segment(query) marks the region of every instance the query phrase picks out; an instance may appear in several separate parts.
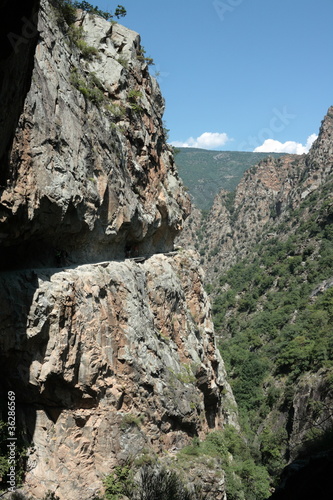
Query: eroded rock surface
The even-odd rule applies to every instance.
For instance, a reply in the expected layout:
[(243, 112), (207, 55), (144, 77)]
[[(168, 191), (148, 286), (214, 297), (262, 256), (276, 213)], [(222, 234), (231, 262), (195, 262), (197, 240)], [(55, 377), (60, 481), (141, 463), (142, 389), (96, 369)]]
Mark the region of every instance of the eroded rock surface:
[(10, 387), (16, 390), (18, 401), (28, 409), (24, 414), (24, 425), (35, 447), (29, 458), (26, 488), (38, 498), (49, 489), (63, 498), (76, 500), (79, 489), (81, 498), (88, 499), (101, 487), (101, 479), (118, 463), (147, 452), (160, 454), (177, 451), (196, 435), (203, 437), (211, 429), (219, 428), (225, 423), (236, 423), (235, 416), (226, 409), (233, 400), (225, 375), (223, 363), (215, 346), (209, 304), (204, 290), (195, 255), (183, 253), (173, 256), (155, 255), (141, 265), (131, 261), (80, 266), (61, 270), (36, 270), (8, 273), (2, 276), (3, 304), (1, 324), (6, 326), (1, 338), (2, 364), (4, 370), (10, 373)]
[[(31, 82), (18, 123), (10, 153), (7, 158), (3, 158), (0, 200), (1, 220), (0, 237), (3, 260), (15, 267), (26, 265), (54, 265), (59, 254), (68, 256), (71, 263), (124, 257), (126, 251), (135, 248), (137, 253), (151, 253), (172, 248), (174, 237), (181, 228), (189, 209), (189, 200), (184, 192), (175, 167), (171, 149), (166, 145), (162, 119), (164, 104), (158, 85), (150, 75), (142, 54), (139, 35), (118, 24), (112, 24), (99, 17), (79, 11), (74, 36), (80, 36), (87, 47), (94, 47), (96, 55), (86, 57), (69, 38), (69, 28), (59, 21), (59, 14), (48, 1), (42, 0), (37, 25), (39, 36), (35, 52), (28, 56), (32, 67)], [(2, 96), (5, 104), (3, 112), (9, 113), (5, 86)], [(5, 74), (10, 69), (10, 59), (3, 64)]]
[[(102, 480), (116, 465), (145, 456), (172, 456), (194, 436), (204, 437), (209, 430), (221, 428), (226, 422), (237, 426), (235, 404), (215, 342), (209, 302), (203, 288), (195, 252), (169, 252), (191, 206), (175, 168), (172, 151), (166, 143), (162, 120), (164, 102), (157, 83), (149, 74), (140, 43), (139, 34), (78, 10), (75, 27), (69, 29), (52, 2), (42, 0), (36, 17), (37, 2), (27, 2), (37, 35), (28, 40), (29, 50), (11, 51), (0, 62), (6, 84), (0, 90), (5, 104), (0, 113), (0, 123), (7, 129), (6, 142), (1, 150), (0, 231), (1, 266), (0, 283), (1, 371), (4, 391), (13, 390), (16, 394), (18, 426), (30, 445), (24, 492), (41, 499), (50, 490), (63, 500), (92, 499), (102, 489)], [(24, 82), (18, 81), (15, 91), (21, 99), (12, 122), (4, 115), (13, 111), (12, 93), (8, 98), (8, 75), (16, 63), (19, 73), (30, 71)], [(221, 499), (225, 497), (222, 471), (216, 482), (212, 477), (204, 484), (210, 498)], [(203, 463), (199, 476), (206, 472)]]

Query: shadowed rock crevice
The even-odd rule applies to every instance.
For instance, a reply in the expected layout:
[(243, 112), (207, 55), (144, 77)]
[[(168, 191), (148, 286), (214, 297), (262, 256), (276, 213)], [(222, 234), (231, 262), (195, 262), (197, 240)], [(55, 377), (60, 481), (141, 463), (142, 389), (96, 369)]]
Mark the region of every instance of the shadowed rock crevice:
[(274, 494), (268, 500), (313, 500), (314, 498), (322, 500), (330, 500), (332, 497), (332, 484), (333, 462), (333, 451), (316, 454), (307, 459), (295, 461), (286, 467), (282, 475), (281, 483)]
[(6, 185), (7, 181), (16, 177), (16, 169), (9, 159), (9, 155), (12, 145), (15, 130), (24, 105), (24, 101), (31, 84), (31, 80), (34, 63), (34, 54), (38, 38), (37, 23), (39, 0), (27, 0), (23, 2), (16, 0), (2, 0), (0, 16), (0, 99), (2, 104), (0, 111), (0, 134), (1, 138), (0, 149), (0, 189)]
[(218, 414), (220, 403), (220, 394), (218, 388), (212, 388), (210, 382), (208, 375), (204, 375), (199, 378), (197, 384), (199, 388), (202, 392), (204, 396), (204, 402), (205, 414), (208, 425), (210, 429), (214, 429), (216, 426), (216, 419), (218, 418)]

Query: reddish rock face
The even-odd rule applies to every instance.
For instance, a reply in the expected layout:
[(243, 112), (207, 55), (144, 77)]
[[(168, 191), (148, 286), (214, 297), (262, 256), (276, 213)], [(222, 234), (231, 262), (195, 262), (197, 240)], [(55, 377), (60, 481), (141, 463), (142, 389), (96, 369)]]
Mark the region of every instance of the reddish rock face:
[(222, 428), (225, 423), (237, 424), (232, 393), (227, 382), (223, 363), (215, 345), (209, 303), (204, 291), (195, 253), (183, 253), (173, 256), (155, 255), (141, 265), (132, 261), (89, 264), (61, 270), (39, 269), (6, 273), (1, 278), (2, 300), (1, 322), (4, 326), (1, 339), (2, 367), (6, 371), (8, 384), (15, 389), (17, 399), (26, 410), (19, 417), (19, 426), (24, 428), (35, 446), (30, 451), (25, 489), (39, 499), (56, 484), (59, 498), (77, 499), (78, 490), (82, 499), (90, 499), (101, 487), (101, 477), (110, 473), (113, 467), (127, 459), (140, 458), (144, 453), (160, 455), (174, 453), (189, 442), (194, 435), (203, 438), (209, 430)]

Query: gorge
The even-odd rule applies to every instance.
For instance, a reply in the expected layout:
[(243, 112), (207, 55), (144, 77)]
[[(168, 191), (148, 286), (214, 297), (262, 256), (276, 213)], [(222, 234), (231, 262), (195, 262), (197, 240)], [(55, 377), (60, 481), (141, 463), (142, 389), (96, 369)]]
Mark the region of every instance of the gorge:
[[(103, 489), (103, 481), (115, 468), (137, 460), (139, 465), (156, 461), (157, 456), (173, 462), (179, 449), (190, 443), (193, 437), (204, 438), (208, 432), (228, 424), (238, 426), (236, 408), (219, 352), (216, 348), (209, 304), (195, 254), (190, 251), (169, 253), (190, 209), (190, 203), (175, 168), (172, 151), (166, 143), (162, 120), (164, 101), (143, 57), (139, 35), (118, 24), (81, 10), (63, 8), (66, 2), (27, 1), (20, 12), (20, 2), (5, 3), (6, 16), (14, 21), (7, 24), (7, 47), (1, 58), (1, 175), (1, 361), (3, 416), (4, 421), (7, 393), (16, 395), (17, 432), (27, 447), (23, 493), (34, 498), (44, 498), (47, 494), (68, 500), (96, 498)], [(206, 473), (214, 464), (198, 463), (189, 482), (199, 478), (210, 497), (225, 499), (224, 474)], [(137, 256), (144, 256), (144, 262), (135, 262)]]
[[(192, 203), (180, 177), (162, 120), (165, 104), (156, 79), (151, 76), (139, 35), (118, 23), (74, 7), (70, 0), (2, 1), (0, 72), (0, 255), (0, 362), (1, 378), (0, 473), (4, 498), (58, 500), (249, 500), (317, 498), (331, 498), (333, 398), (332, 289), (332, 223), (333, 107), (328, 110), (316, 141), (307, 155), (267, 158), (246, 170), (234, 192), (219, 192), (209, 213), (202, 214)], [(7, 408), (15, 408), (17, 448), (13, 495), (8, 491)], [(287, 464), (281, 484), (278, 476)]]

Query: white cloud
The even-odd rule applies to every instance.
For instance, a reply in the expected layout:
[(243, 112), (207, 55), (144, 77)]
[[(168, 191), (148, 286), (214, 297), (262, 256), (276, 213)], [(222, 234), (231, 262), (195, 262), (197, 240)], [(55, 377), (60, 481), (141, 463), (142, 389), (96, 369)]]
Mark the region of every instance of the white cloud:
[(185, 142), (177, 141), (173, 141), (171, 144), (176, 147), (190, 147), (208, 149), (214, 149), (225, 145), (228, 141), (232, 141), (231, 140), (226, 133), (209, 132), (205, 132), (196, 138), (191, 137)]
[(262, 145), (254, 149), (254, 152), (280, 152), (292, 154), (303, 154), (308, 152), (311, 146), (318, 136), (315, 134), (311, 134), (308, 138), (305, 145), (303, 145), (294, 141), (289, 141), (282, 143), (279, 141), (271, 139), (266, 139)]
[(318, 135), (314, 133), (312, 134), (308, 137), (306, 145), (307, 149), (307, 151), (309, 151), (311, 147), (314, 142), (318, 137)]

